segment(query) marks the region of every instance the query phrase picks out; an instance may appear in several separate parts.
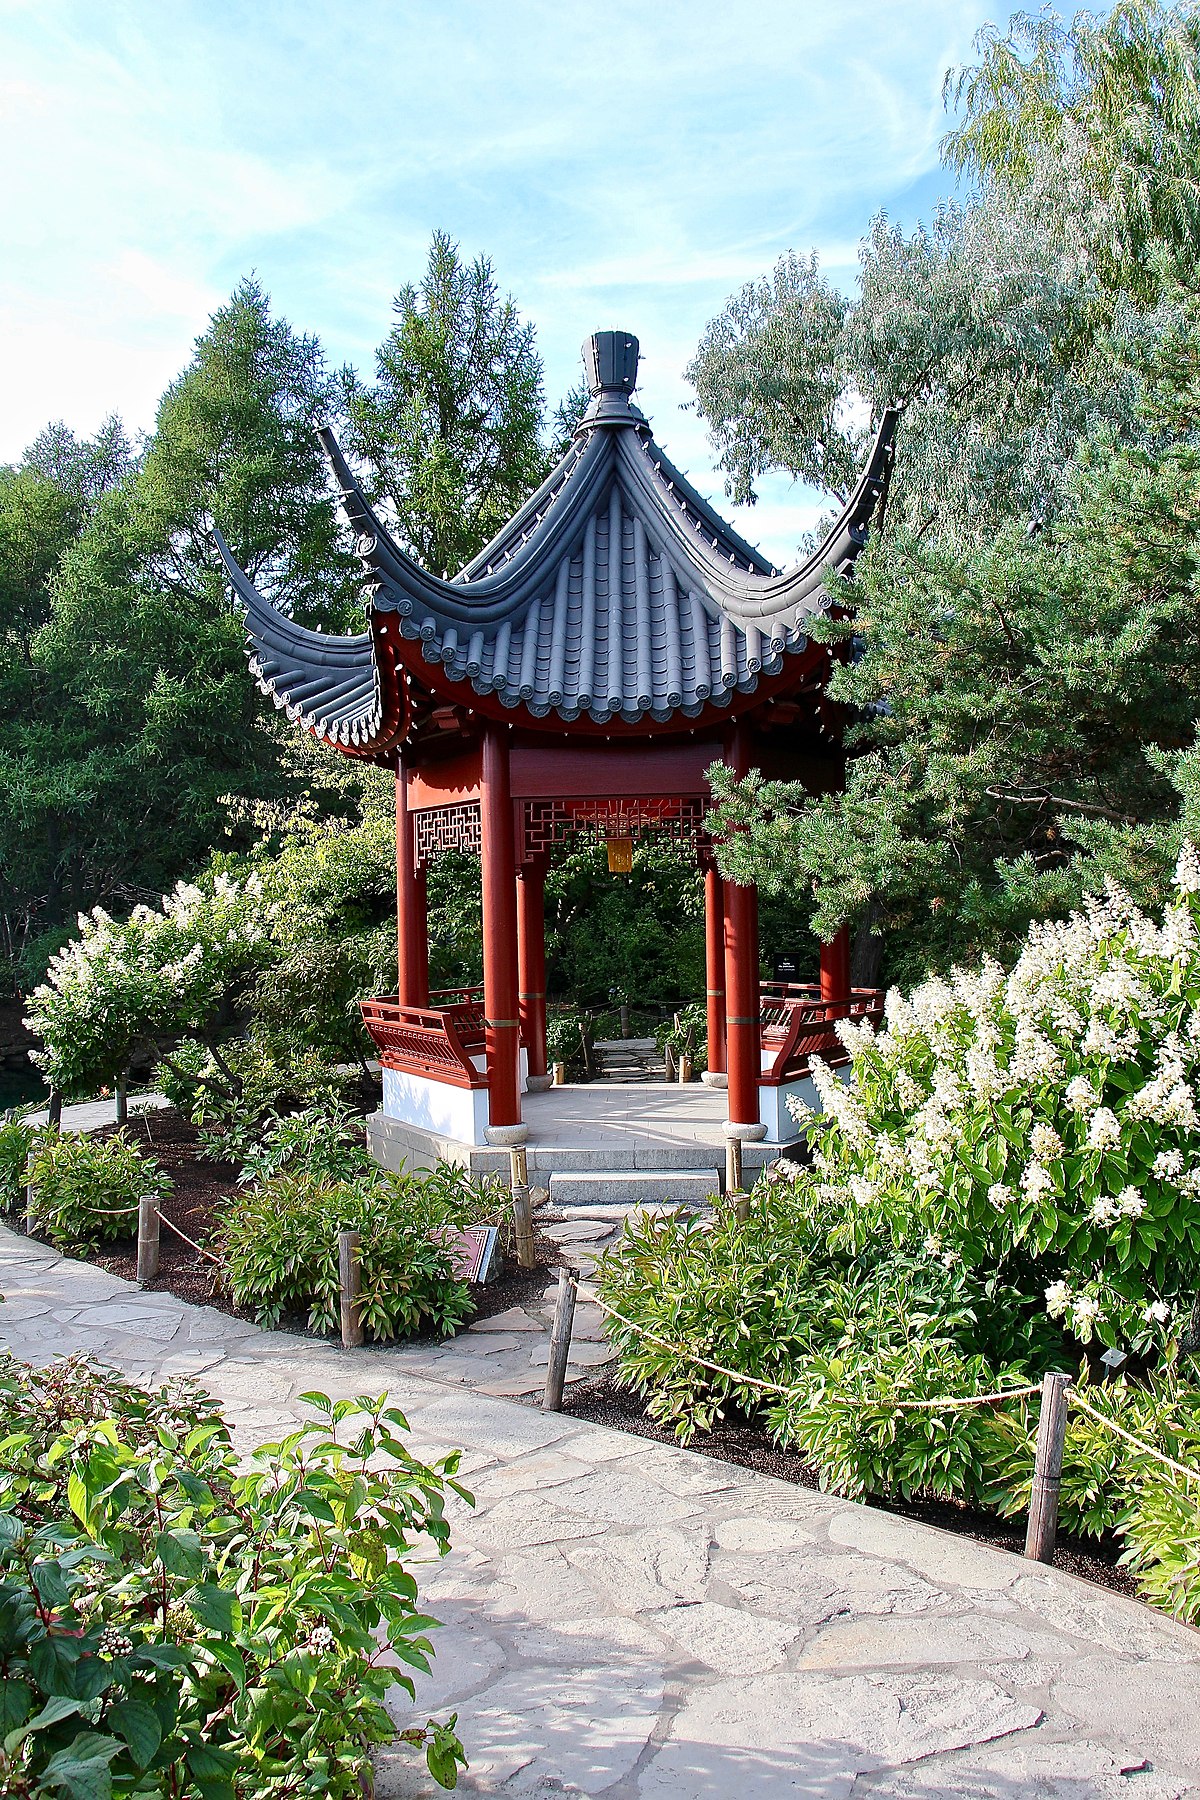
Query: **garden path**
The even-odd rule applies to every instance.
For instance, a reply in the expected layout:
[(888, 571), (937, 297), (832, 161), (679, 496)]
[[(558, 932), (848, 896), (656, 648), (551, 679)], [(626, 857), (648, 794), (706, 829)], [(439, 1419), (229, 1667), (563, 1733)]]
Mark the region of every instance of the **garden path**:
[[(0, 1342), (31, 1362), (83, 1350), (144, 1379), (191, 1373), (216, 1395), (245, 1446), (287, 1429), (307, 1388), (338, 1395), (386, 1389), (409, 1418), (418, 1455), (460, 1446), (476, 1508), (452, 1507), (453, 1554), (420, 1570), (423, 1596), (442, 1620), (435, 1674), (419, 1686), (418, 1715), (454, 1709), (473, 1764), (459, 1791), (479, 1795), (604, 1796), (606, 1800), (1013, 1800), (1200, 1800), (1200, 1637), (1137, 1604), (961, 1538), (717, 1462), (474, 1391), (424, 1347), (349, 1352), (247, 1324), (133, 1285), (0, 1228)], [(379, 1756), (379, 1795), (409, 1800), (438, 1793), (402, 1748)]]

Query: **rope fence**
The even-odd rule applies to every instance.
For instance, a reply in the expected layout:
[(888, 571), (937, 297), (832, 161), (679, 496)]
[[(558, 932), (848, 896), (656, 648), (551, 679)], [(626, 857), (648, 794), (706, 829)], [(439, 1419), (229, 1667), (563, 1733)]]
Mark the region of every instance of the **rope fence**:
[[(1073, 1405), (1144, 1455), (1187, 1482), (1200, 1484), (1200, 1472), (1170, 1457), (1096, 1408), (1077, 1389), (1070, 1374), (1056, 1372), (1045, 1375), (1041, 1382), (966, 1396), (945, 1396), (909, 1400), (837, 1394), (839, 1402), (866, 1411), (956, 1411), (998, 1404), (1014, 1399), (1041, 1398), (1025, 1550), (1025, 1557), (1048, 1564), (1053, 1561), (1068, 1411)], [(569, 1353), (571, 1324), (576, 1297), (584, 1299), (637, 1335), (693, 1365), (747, 1388), (788, 1401), (804, 1393), (801, 1384), (784, 1385), (728, 1368), (637, 1323), (604, 1300), (592, 1286), (584, 1286), (569, 1270), (561, 1270), (551, 1348), (551, 1374), (557, 1359), (564, 1374)], [(548, 1377), (543, 1405), (549, 1410), (562, 1409), (562, 1377), (555, 1383)]]

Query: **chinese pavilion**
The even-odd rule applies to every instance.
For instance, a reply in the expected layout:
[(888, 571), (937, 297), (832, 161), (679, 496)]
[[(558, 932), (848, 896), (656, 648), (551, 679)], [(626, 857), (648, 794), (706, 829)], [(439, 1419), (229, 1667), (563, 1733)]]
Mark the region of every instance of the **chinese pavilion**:
[[(704, 824), (709, 798), (706, 770), (716, 761), (827, 792), (842, 784), (843, 760), (837, 711), (825, 698), (831, 651), (809, 637), (809, 619), (831, 605), (825, 577), (850, 571), (888, 479), (897, 415), (886, 411), (859, 482), (819, 550), (791, 570), (779, 571), (726, 524), (666, 458), (633, 400), (640, 346), (629, 333), (598, 332), (583, 350), (593, 396), (565, 456), (509, 523), (454, 579), (433, 577), (400, 549), (362, 492), (330, 431), (321, 434), (370, 583), (368, 630), (344, 638), (305, 630), (268, 604), (220, 543), (227, 571), (245, 610), (252, 673), (287, 716), (338, 751), (395, 769), (399, 954), (397, 995), (364, 1003), (364, 1020), (380, 1051), (384, 1083), (383, 1128), (470, 1144), (522, 1142), (522, 1093), (547, 1086), (543, 887), (550, 852), (576, 833), (609, 841), (611, 866), (620, 867), (633, 839), (665, 833), (704, 870), (710, 1082), (727, 1087), (727, 1137), (782, 1143), (797, 1136), (784, 1102), (804, 1082), (807, 1053), (836, 1046), (835, 1019), (876, 1010), (876, 994), (851, 991), (846, 933), (820, 950), (820, 988), (761, 986), (755, 888), (722, 880)], [(429, 994), (425, 870), (431, 857), (453, 846), (482, 857), (484, 992)]]

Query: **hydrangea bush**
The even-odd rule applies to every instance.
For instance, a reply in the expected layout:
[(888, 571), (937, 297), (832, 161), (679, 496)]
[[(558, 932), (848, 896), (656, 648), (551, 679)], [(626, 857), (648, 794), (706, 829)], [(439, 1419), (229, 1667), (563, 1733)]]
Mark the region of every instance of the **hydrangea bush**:
[(1113, 885), (1065, 921), (1036, 923), (1012, 972), (994, 962), (925, 983), (908, 999), (889, 993), (884, 1030), (846, 1022), (838, 1029), (851, 1058), (848, 1085), (817, 1061), (812, 1074), (824, 1109), (818, 1117), (796, 1105), (813, 1147), (813, 1177), (821, 1201), (850, 1203), (912, 1252), (1010, 1280), (1082, 1345), (1096, 1341), (1145, 1354), (1164, 1347), (1194, 1305), (1200, 1273), (1200, 1120), (1194, 1091), (1200, 1063), (1200, 855), (1188, 844), (1180, 857), (1175, 898), (1157, 925)]
[(45, 1046), (33, 1056), (52, 1088), (69, 1095), (90, 1093), (122, 1072), (147, 1036), (176, 1037), (202, 1031), (221, 1006), (234, 996), (268, 954), (278, 904), (267, 900), (259, 874), (253, 872), (242, 882), (220, 873), (201, 886), (180, 882), (158, 908), (138, 905), (127, 920), (117, 921), (98, 906), (78, 919), (80, 934), (51, 959), (46, 980), (31, 996), (27, 1025)]

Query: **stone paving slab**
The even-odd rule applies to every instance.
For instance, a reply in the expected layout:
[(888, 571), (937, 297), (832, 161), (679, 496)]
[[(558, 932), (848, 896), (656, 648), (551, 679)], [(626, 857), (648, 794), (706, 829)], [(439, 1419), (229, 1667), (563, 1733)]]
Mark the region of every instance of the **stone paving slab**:
[[(610, 1800), (1017, 1800), (1200, 1800), (1200, 1636), (1140, 1605), (1000, 1552), (897, 1517), (478, 1391), (499, 1364), (486, 1339), (537, 1345), (542, 1335), (507, 1316), (456, 1341), (477, 1374), (442, 1374), (430, 1347), (349, 1352), (281, 1332), (225, 1331), (226, 1316), (111, 1279), (102, 1299), (83, 1268), (0, 1230), (0, 1342), (35, 1363), (59, 1353), (67, 1340), (142, 1377), (193, 1371), (221, 1402), (242, 1446), (259, 1444), (296, 1421), (302, 1391), (388, 1392), (409, 1418), (415, 1452), (431, 1458), (459, 1446), (475, 1507), (451, 1500), (452, 1554), (420, 1563), (422, 1599), (442, 1621), (433, 1675), (419, 1681), (416, 1708), (396, 1689), (397, 1724), (455, 1710), (472, 1763), (459, 1791), (488, 1796), (600, 1796)], [(439, 1792), (403, 1746), (378, 1756), (379, 1800), (429, 1800)]]

